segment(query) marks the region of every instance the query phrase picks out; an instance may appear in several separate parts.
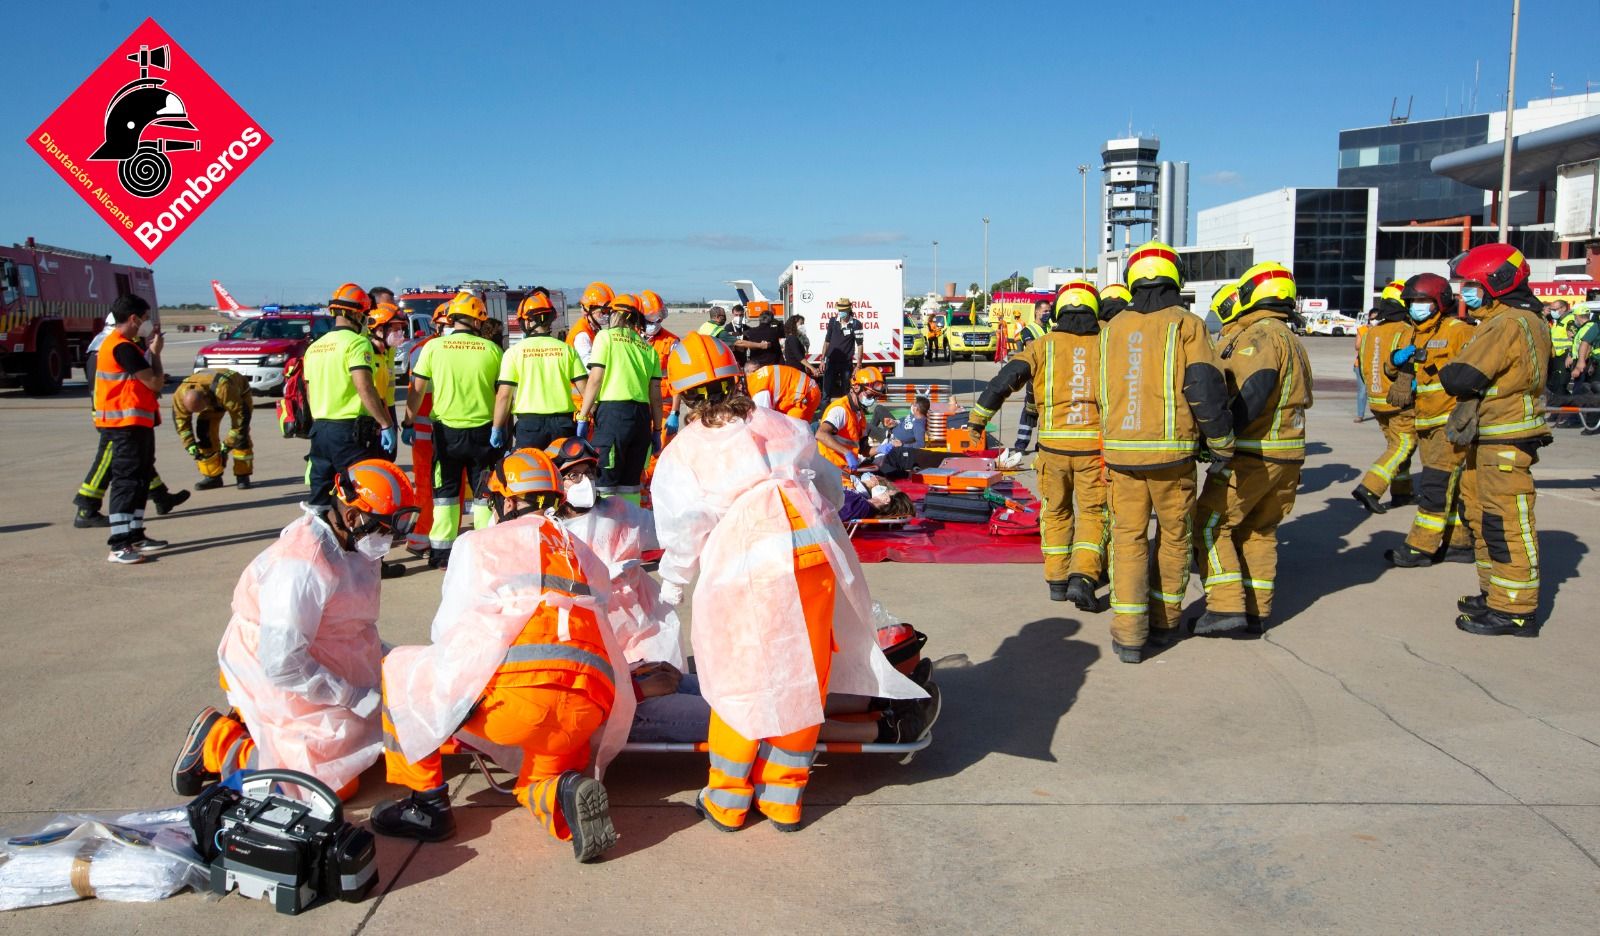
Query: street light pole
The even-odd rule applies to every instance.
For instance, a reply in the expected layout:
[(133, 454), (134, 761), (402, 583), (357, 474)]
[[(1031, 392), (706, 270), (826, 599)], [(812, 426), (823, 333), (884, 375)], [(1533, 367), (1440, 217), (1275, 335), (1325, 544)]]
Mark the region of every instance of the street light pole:
[(1080, 269), (1087, 276), (1087, 173), (1090, 167), (1085, 164), (1078, 164), (1077, 169), (1080, 175), (1082, 189), (1081, 202), (1081, 235), (1082, 258)]
[(1508, 85), (1506, 104), (1505, 134), (1501, 183), (1499, 195), (1498, 228), (1498, 240), (1503, 243), (1507, 241), (1513, 141), (1513, 119), (1515, 103), (1515, 90), (1520, 0), (1513, 0)]
[(989, 263), (989, 228), (990, 218), (986, 216), (982, 218), (984, 229), (983, 252), (983, 273), (980, 285), (982, 296), (982, 306), (985, 313), (987, 313), (989, 285), (987, 280)]
[(939, 241), (932, 241), (933, 253), (933, 281), (932, 292), (937, 296), (939, 292), (938, 281), (938, 253)]

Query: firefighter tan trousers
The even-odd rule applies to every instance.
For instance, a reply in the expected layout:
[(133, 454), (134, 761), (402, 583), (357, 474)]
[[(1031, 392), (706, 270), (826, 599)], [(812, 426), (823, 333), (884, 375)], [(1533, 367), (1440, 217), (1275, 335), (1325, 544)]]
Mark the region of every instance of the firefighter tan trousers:
[(1535, 488), (1530, 469), (1537, 457), (1514, 445), (1479, 443), (1469, 448), (1462, 480), (1463, 511), (1472, 530), (1480, 591), (1486, 595), (1489, 608), (1515, 615), (1533, 615), (1537, 609), (1540, 584), (1538, 541), (1535, 519)]
[(1379, 497), (1392, 486), (1395, 497), (1408, 498), (1412, 495), (1411, 463), (1417, 447), (1417, 438), (1413, 411), (1408, 409), (1390, 413), (1373, 412), (1386, 444), (1383, 454), (1369, 469), (1360, 484)]
[(1271, 612), (1277, 562), (1277, 528), (1293, 509), (1302, 465), (1266, 461), (1248, 456), (1237, 456), (1227, 467), (1208, 472), (1196, 513), (1195, 532), (1209, 611), (1226, 614), (1244, 614), (1266, 618)]
[[(790, 824), (800, 822), (803, 796), (821, 724), (776, 737), (755, 740), (745, 738), (723, 721), (713, 709), (708, 734), (710, 766), (707, 785), (702, 794), (707, 812), (721, 825), (737, 828), (743, 824), (752, 805), (774, 822)], [(820, 554), (817, 562), (795, 571), (822, 699), (826, 702), (833, 647), (832, 620), (836, 581), (831, 567)]]
[(250, 477), (253, 471), (253, 449), (249, 443), (248, 422), (242, 429), (245, 445), (229, 450), (223, 447), (220, 438), (220, 431), (223, 414), (207, 412), (195, 418), (195, 438), (200, 444), (200, 457), (197, 461), (198, 470), (205, 478), (219, 478), (223, 475), (227, 457), (232, 454), (234, 475), (238, 477)]
[[(1112, 529), (1109, 559), (1113, 641), (1124, 647), (1140, 647), (1145, 644), (1151, 627), (1167, 630), (1178, 627), (1190, 568), (1191, 521), (1196, 500), (1195, 463), (1187, 461), (1181, 465), (1138, 472), (1110, 470), (1110, 508)], [(1148, 525), (1153, 510), (1158, 528), (1154, 563), (1150, 559)]]
[(1461, 473), (1466, 451), (1447, 440), (1445, 425), (1418, 430), (1419, 451), (1423, 466), (1415, 479), (1417, 511), (1406, 541), (1415, 550), (1430, 555), (1438, 553), (1447, 540), (1451, 546), (1465, 547), (1471, 545), (1470, 536), (1462, 525), (1459, 492)]
[(1045, 579), (1049, 582), (1064, 582), (1070, 574), (1082, 574), (1096, 581), (1103, 570), (1107, 533), (1107, 486), (1100, 457), (1096, 455), (1063, 455), (1041, 449), (1035, 459), (1041, 502), (1041, 529)]

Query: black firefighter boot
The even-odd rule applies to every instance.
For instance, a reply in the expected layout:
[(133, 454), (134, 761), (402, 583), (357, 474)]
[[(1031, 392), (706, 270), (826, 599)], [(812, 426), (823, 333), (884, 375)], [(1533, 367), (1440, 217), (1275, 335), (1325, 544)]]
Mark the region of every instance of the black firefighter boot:
[(1374, 515), (1386, 513), (1388, 509), (1379, 499), (1377, 495), (1363, 485), (1359, 485), (1352, 490), (1352, 495), (1369, 513)]
[(1479, 593), (1475, 595), (1461, 596), (1458, 600), (1458, 610), (1463, 614), (1475, 616), (1480, 616), (1488, 611), (1487, 600), (1487, 594)]
[(413, 791), (405, 799), (382, 802), (373, 808), (370, 819), (373, 830), (385, 836), (409, 838), (425, 842), (437, 842), (450, 838), (454, 832), (454, 821), (446, 786), (441, 786), (427, 791)]
[(188, 489), (173, 492), (163, 487), (150, 492), (149, 499), (154, 505), (158, 516), (165, 516), (190, 498), (191, 493)]
[(1399, 548), (1386, 550), (1383, 557), (1392, 565), (1399, 568), (1412, 568), (1427, 567), (1435, 564), (1432, 555), (1417, 550), (1408, 543), (1403, 543)]
[(1047, 584), (1049, 588), (1050, 600), (1055, 601), (1064, 602), (1071, 600), (1071, 596), (1069, 590), (1071, 582), (1070, 578), (1066, 581), (1048, 581)]
[(1487, 607), (1481, 614), (1462, 613), (1456, 620), (1456, 627), (1464, 632), (1484, 636), (1514, 635), (1519, 637), (1538, 638), (1542, 624), (1532, 615), (1518, 615)]
[[(1085, 612), (1095, 612), (1099, 610), (1093, 581), (1086, 575), (1079, 573), (1069, 574), (1065, 587), (1066, 599), (1071, 601), (1078, 610)], [(1054, 597), (1054, 585), (1052, 585), (1052, 597)]]
[(1230, 633), (1246, 629), (1249, 625), (1248, 618), (1241, 612), (1221, 612), (1208, 609), (1193, 625), (1193, 633), (1197, 636), (1205, 636)]

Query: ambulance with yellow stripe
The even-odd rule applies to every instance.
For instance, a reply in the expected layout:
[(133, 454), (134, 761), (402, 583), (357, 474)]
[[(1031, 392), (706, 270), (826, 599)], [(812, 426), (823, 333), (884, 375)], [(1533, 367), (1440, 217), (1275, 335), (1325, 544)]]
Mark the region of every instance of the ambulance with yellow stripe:
[(40, 244), (30, 238), (24, 243), (0, 248), (0, 379), (9, 384), (20, 382), (28, 394), (51, 395), (59, 392), (73, 367), (84, 367), (89, 344), (101, 331), (114, 299), (130, 293), (144, 298), (155, 311), (158, 307), (151, 268), (111, 263), (112, 257)]

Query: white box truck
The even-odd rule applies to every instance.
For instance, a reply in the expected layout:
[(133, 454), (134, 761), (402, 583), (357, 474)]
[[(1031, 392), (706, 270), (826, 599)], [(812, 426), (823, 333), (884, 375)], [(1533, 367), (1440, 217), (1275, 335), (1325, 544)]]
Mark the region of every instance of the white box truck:
[(903, 349), (904, 301), (902, 260), (817, 260), (792, 262), (780, 276), (778, 291), (786, 315), (798, 314), (804, 317), (804, 329), (810, 337), (813, 358), (820, 359), (824, 348), (827, 324), (836, 316), (835, 304), (839, 298), (850, 298), (856, 316), (864, 326), (862, 362), (893, 370), (891, 376), (900, 376), (904, 360)]

